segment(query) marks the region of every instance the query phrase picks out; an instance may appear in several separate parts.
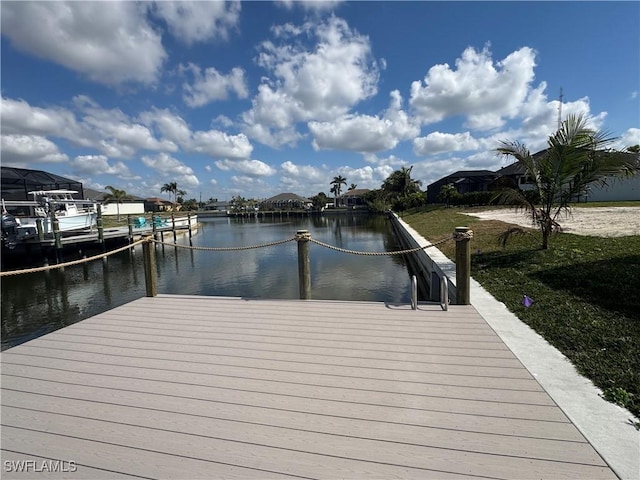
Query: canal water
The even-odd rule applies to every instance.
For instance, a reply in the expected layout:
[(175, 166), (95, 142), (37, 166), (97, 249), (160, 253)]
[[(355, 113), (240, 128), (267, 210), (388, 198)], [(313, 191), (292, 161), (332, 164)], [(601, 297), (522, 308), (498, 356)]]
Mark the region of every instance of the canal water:
[[(86, 264), (48, 272), (4, 277), (2, 281), (1, 321), (3, 350), (144, 296), (145, 290), (142, 250), (139, 245), (134, 252), (125, 252), (111, 256), (106, 262), (99, 260)], [(289, 299), (299, 299), (297, 255), (297, 243), (293, 241), (276, 246), (238, 251), (216, 252), (157, 245), (158, 293)], [(238, 247), (275, 242), (293, 237), (297, 230), (308, 229), (313, 238), (330, 245), (356, 251), (378, 252), (398, 250), (397, 244), (388, 217), (357, 214), (306, 217), (278, 216), (263, 218), (201, 218), (198, 233), (191, 238), (194, 247)], [(312, 299), (375, 301), (394, 303), (410, 303), (410, 277), (403, 256), (363, 256), (343, 253), (312, 243), (310, 247)], [(188, 236), (178, 236), (177, 243), (189, 246)], [(165, 234), (165, 241), (173, 242), (172, 234)]]

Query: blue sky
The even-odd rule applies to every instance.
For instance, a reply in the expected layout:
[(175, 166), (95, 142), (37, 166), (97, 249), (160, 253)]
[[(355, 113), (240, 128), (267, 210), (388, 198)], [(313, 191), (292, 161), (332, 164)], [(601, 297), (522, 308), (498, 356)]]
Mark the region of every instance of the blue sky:
[(506, 163), (493, 152), (500, 140), (519, 140), (536, 151), (557, 126), (560, 88), (564, 89), (561, 114), (582, 113), (590, 116), (592, 124), (619, 138), (619, 148), (640, 143), (640, 2), (294, 2), (17, 2), (1, 1), (2, 62), (2, 165), (45, 170), (82, 181), (86, 187), (102, 190), (107, 184), (141, 197), (162, 196), (160, 186), (174, 180), (192, 199), (230, 199), (234, 194), (261, 199), (286, 191), (308, 196), (329, 191), (331, 178), (339, 174), (360, 188), (377, 188), (388, 175), (402, 166), (413, 166), (413, 176), (426, 185), (459, 169), (497, 169)]

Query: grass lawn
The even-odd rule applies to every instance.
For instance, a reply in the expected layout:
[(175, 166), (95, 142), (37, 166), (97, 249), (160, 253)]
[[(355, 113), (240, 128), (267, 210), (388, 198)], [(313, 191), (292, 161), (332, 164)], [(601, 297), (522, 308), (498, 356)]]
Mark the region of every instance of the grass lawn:
[[(552, 236), (549, 250), (540, 250), (541, 237), (538, 231), (529, 229), (525, 235), (511, 238), (505, 249), (498, 244), (497, 237), (511, 225), (499, 221), (481, 220), (461, 213), (486, 209), (486, 207), (443, 208), (426, 212), (403, 215), (403, 219), (432, 243), (452, 234), (456, 226), (469, 226), (475, 232), (472, 241), (472, 276), (487, 290), (570, 359), (581, 374), (590, 379), (603, 390), (605, 398), (621, 405), (640, 418), (640, 236), (610, 238), (590, 237), (564, 233)], [(450, 258), (454, 258), (455, 243), (448, 242), (438, 247)], [(535, 301), (528, 309), (521, 303), (525, 294)]]

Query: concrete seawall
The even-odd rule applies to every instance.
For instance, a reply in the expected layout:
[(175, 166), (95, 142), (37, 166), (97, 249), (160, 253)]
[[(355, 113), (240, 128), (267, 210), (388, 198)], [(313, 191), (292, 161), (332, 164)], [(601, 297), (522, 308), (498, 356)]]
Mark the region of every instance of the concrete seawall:
[(408, 256), (410, 267), (418, 279), (419, 288), (428, 295), (429, 301), (440, 301), (440, 278), (447, 278), (449, 299), (452, 304), (456, 299), (456, 264), (435, 247), (424, 248), (432, 244), (394, 213), (389, 214), (394, 232), (402, 247), (407, 249), (420, 247), (424, 249)]

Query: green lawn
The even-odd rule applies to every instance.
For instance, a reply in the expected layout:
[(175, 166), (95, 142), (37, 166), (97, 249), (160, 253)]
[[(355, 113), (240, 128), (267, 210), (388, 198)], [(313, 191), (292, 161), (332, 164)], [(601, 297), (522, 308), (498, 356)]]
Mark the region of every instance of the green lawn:
[[(484, 221), (462, 214), (463, 211), (483, 210), (487, 207), (466, 208), (443, 208), (427, 212), (404, 215), (403, 219), (426, 238), (434, 242), (451, 234), (456, 226), (469, 226), (475, 233), (471, 242), (472, 256), (472, 275), (487, 290), (568, 357), (581, 373), (602, 389), (606, 398), (627, 408), (640, 418), (640, 236), (612, 238), (589, 237), (563, 233), (552, 236), (549, 250), (540, 250), (540, 235), (537, 231), (526, 229), (526, 234), (512, 238), (503, 250), (496, 238), (511, 225), (497, 221)], [(454, 257), (454, 242), (447, 242), (439, 248), (450, 258)], [(522, 302), (525, 293), (535, 301), (530, 308), (523, 307)]]

